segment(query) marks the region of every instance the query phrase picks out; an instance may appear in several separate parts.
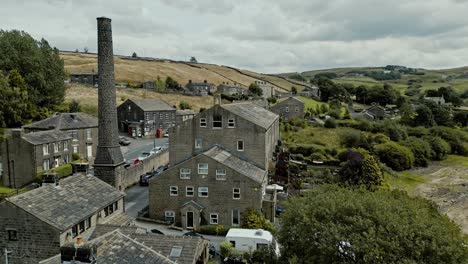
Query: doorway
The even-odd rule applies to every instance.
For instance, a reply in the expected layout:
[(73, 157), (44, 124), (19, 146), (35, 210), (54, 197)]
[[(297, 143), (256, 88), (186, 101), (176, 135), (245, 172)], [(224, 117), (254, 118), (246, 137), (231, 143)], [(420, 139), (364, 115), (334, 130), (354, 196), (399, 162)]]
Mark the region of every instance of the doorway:
[(193, 229), (194, 223), (194, 213), (191, 211), (189, 211), (187, 212), (187, 216), (186, 220), (187, 218), (186, 228), (189, 229)]

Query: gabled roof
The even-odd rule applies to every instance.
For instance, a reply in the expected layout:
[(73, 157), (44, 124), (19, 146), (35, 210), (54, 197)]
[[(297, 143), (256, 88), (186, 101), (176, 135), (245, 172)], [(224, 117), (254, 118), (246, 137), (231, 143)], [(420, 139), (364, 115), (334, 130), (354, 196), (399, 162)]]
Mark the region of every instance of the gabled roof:
[(211, 158), (216, 161), (230, 168), (251, 179), (259, 183), (263, 183), (266, 174), (265, 170), (261, 169), (250, 162), (235, 155), (229, 152), (225, 149), (217, 145), (200, 154)]
[(306, 104), (303, 101), (295, 97), (288, 97), (288, 98), (277, 103), (275, 106), (284, 104), (286, 102), (291, 101), (299, 103), (303, 105)]
[(257, 105), (253, 103), (237, 103), (235, 104), (224, 104), (220, 105), (220, 107), (234, 114), (239, 116), (244, 119), (266, 129), (268, 129), (279, 117), (278, 115)]
[(128, 99), (128, 100), (133, 102), (144, 111), (161, 111), (172, 110), (176, 110), (175, 108), (164, 101), (159, 99)]
[(49, 130), (47, 131), (43, 131), (27, 133), (22, 135), (22, 138), (26, 141), (34, 145), (46, 144), (47, 143), (56, 142), (71, 139), (71, 135), (70, 137), (67, 133), (57, 130)]
[(31, 129), (48, 130), (54, 129), (63, 130), (68, 130), (98, 127), (98, 120), (97, 118), (84, 113), (58, 113), (53, 116), (28, 125), (23, 127)]
[(65, 178), (60, 181), (58, 186), (50, 185), (38, 188), (31, 191), (6, 199), (11, 203), (59, 230), (63, 231), (85, 219), (112, 203), (124, 197), (125, 193), (119, 191), (110, 185), (95, 177), (78, 174)]
[(195, 207), (200, 209), (200, 210), (205, 208), (205, 207), (192, 200), (189, 201), (185, 203), (181, 205), (183, 206), (181, 206), (182, 208), (188, 206), (188, 205), (192, 205), (195, 206)]

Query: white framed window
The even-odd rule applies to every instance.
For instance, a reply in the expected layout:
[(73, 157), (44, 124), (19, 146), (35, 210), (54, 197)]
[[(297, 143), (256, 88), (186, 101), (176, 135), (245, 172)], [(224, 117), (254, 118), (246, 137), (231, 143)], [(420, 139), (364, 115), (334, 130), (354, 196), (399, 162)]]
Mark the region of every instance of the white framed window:
[(235, 123), (234, 119), (228, 119), (228, 128), (234, 128), (235, 127)]
[(222, 128), (222, 116), (220, 115), (214, 115), (213, 118), (213, 128)]
[(178, 258), (182, 255), (181, 254), (183, 247), (181, 246), (173, 246), (172, 248), (169, 256), (172, 258)]
[(208, 197), (208, 187), (198, 187), (198, 196), (201, 197)]
[(68, 150), (68, 141), (63, 141), (63, 150), (66, 151)]
[(208, 173), (208, 164), (206, 163), (199, 163), (198, 166), (198, 174), (207, 175)]
[(238, 140), (237, 143), (237, 150), (240, 151), (244, 151), (244, 144), (243, 140)]
[(49, 159), (45, 159), (44, 161), (43, 159), (43, 170), (49, 170), (50, 168), (50, 163)]
[(59, 151), (59, 144), (57, 143), (53, 143), (54, 153), (60, 152)]
[(73, 153), (78, 153), (78, 145), (74, 145), (73, 148)]
[(299, 112), (299, 107), (295, 107), (295, 112)]
[(195, 141), (195, 148), (197, 149), (202, 148), (202, 139), (200, 138), (196, 138)]
[(49, 144), (43, 144), (42, 148), (43, 150), (43, 155), (48, 155), (49, 153)]
[(217, 169), (216, 172), (216, 180), (226, 180), (226, 170), (222, 169)]
[(89, 140), (93, 139), (92, 138), (92, 129), (86, 129), (86, 138)]
[(192, 186), (186, 186), (186, 196), (189, 197), (193, 197), (194, 195), (194, 187)]
[(233, 188), (233, 199), (240, 199), (241, 197), (240, 188)]
[(183, 168), (181, 168), (180, 171), (180, 179), (190, 179), (191, 177), (191, 169)]
[(210, 213), (210, 224), (218, 224), (218, 213)]
[(200, 127), (207, 127), (207, 122), (206, 118), (200, 118)]
[(232, 226), (239, 226), (240, 224), (240, 213), (239, 209), (233, 209), (232, 212)]
[(165, 221), (172, 223), (175, 223), (175, 212), (170, 210), (166, 211), (165, 212), (164, 217), (165, 215)]
[(178, 187), (176, 186), (170, 186), (170, 196), (178, 196)]
[(289, 107), (285, 107), (285, 112), (289, 112)]

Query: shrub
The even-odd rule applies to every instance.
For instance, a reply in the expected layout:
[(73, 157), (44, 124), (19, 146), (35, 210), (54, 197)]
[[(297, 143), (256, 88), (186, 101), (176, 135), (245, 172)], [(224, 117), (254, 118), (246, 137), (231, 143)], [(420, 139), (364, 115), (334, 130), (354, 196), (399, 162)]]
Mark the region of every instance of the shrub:
[(195, 229), (195, 231), (201, 234), (212, 235), (220, 235), (225, 236), (229, 230), (230, 228), (229, 226), (217, 225), (201, 225)]
[(181, 110), (192, 109), (191, 105), (187, 102), (186, 101), (182, 101), (179, 103), (179, 107)]
[(336, 125), (336, 120), (333, 118), (329, 118), (325, 121), (324, 126), (326, 128), (336, 128), (337, 124)]
[(350, 148), (356, 148), (360, 147), (362, 148), (369, 149), (370, 145), (367, 137), (363, 132), (352, 130), (345, 130), (340, 135), (340, 144), (345, 147)]
[(267, 230), (273, 233), (274, 233), (275, 229), (273, 224), (267, 220), (266, 219), (259, 211), (254, 208), (248, 208), (242, 212), (241, 215), (241, 226), (242, 228), (253, 229), (262, 229)]
[(450, 146), (446, 141), (439, 137), (435, 136), (427, 136), (423, 138), (426, 142), (428, 142), (431, 148), (431, 153), (430, 158), (433, 160), (442, 160), (446, 159), (448, 155), (451, 151)]
[(379, 165), (376, 161), (373, 156), (369, 154), (366, 150), (360, 149), (350, 149), (339, 154), (339, 159), (344, 162), (341, 169), (339, 173), (341, 182), (347, 185), (355, 186), (359, 186), (363, 185), (370, 190), (374, 190), (376, 186), (380, 186), (383, 180), (383, 176)]
[(418, 138), (429, 135), (430, 134), (429, 129), (428, 129), (424, 127), (418, 126), (420, 127), (408, 127), (407, 129), (409, 137), (410, 136), (418, 137)]
[(428, 160), (431, 158), (431, 145), (426, 141), (422, 139), (414, 137), (410, 137), (406, 140), (401, 142), (402, 145), (407, 147), (413, 152), (415, 160), (414, 163), (415, 166), (423, 167), (427, 167), (429, 162)]
[(414, 156), (410, 149), (406, 147), (402, 146), (395, 142), (388, 142), (386, 143), (380, 144), (375, 147), (375, 151), (381, 161), (394, 170), (399, 171), (409, 169), (413, 166), (414, 162)]
[[(60, 178), (68, 176), (72, 174), (73, 173), (73, 169), (72, 164), (71, 164), (67, 163), (69, 164), (64, 164), (56, 168), (54, 168), (55, 172), (58, 173), (58, 174)], [(37, 172), (36, 177), (36, 179), (40, 182), (42, 182), (42, 176), (44, 173), (48, 173), (52, 171), (50, 170), (44, 170)]]
[(80, 155), (77, 153), (73, 153), (72, 156), (72, 161), (80, 160)]
[(431, 135), (438, 136), (440, 137), (449, 143), (451, 149), (451, 153), (455, 154), (464, 155), (468, 155), (468, 150), (466, 146), (465, 147), (464, 142), (468, 141), (468, 137), (466, 133), (462, 130), (459, 130), (452, 128), (440, 126), (436, 126), (438, 127), (433, 127), (430, 129)]
[(232, 244), (228, 241), (225, 241), (220, 244), (220, 246), (221, 256), (225, 257), (229, 257), (233, 255), (235, 250), (235, 249)]
[(296, 145), (290, 146), (289, 149), (290, 153), (295, 154), (302, 154), (305, 158), (305, 156), (309, 156), (314, 153), (322, 153), (324, 152), (323, 147), (320, 146), (315, 144), (298, 144)]
[(401, 140), (405, 140), (407, 138), (407, 134), (406, 127), (402, 126), (395, 122), (390, 120), (385, 120), (384, 122), (380, 122), (374, 123), (372, 129), (370, 130), (374, 133), (383, 133), (389, 137), (392, 141), (396, 141), (397, 142)]

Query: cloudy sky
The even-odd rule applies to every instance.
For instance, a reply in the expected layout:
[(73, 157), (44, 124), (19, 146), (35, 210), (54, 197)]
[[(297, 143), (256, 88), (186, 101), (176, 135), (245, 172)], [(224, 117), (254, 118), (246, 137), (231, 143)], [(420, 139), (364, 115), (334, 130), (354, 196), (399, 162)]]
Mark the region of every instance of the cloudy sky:
[(254, 0), (44, 0), (1, 0), (0, 17), (0, 29), (22, 29), (37, 38), (46, 38), (53, 46), (65, 50), (82, 50), (85, 46), (92, 52), (96, 52), (96, 16), (112, 17), (113, 24), (114, 50), (115, 54), (130, 55), (134, 51), (140, 56), (146, 56), (184, 60), (194, 56), (201, 62), (229, 65), (266, 73), (301, 71), (324, 68), (355, 66), (375, 66), (395, 64), (427, 68), (448, 68), (468, 65), (468, 0)]

